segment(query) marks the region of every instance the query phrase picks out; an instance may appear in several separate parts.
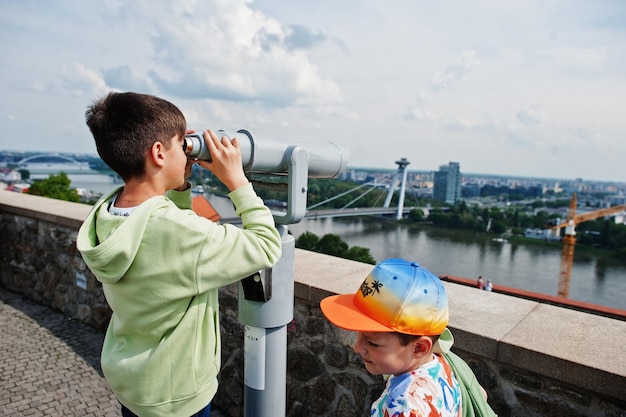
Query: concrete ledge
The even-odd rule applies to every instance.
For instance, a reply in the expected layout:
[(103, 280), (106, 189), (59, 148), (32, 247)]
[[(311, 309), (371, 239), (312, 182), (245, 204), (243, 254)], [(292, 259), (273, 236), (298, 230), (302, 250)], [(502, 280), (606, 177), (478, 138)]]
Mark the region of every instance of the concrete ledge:
[(624, 361), (626, 333), (626, 323), (621, 321), (542, 304), (537, 304), (535, 308), (514, 327), (500, 340), (497, 360), (524, 369), (597, 392), (621, 399), (626, 398), (626, 362)]
[[(504, 363), (513, 368), (523, 369), (604, 395), (626, 401), (626, 367), (624, 342), (626, 338), (626, 322), (535, 302), (506, 295), (483, 291), (467, 286), (444, 282), (448, 294), (450, 306), (450, 326), (455, 336), (455, 347), (466, 352)], [(373, 266), (297, 249), (295, 265), (296, 271), (296, 295), (312, 302), (318, 302), (328, 294), (354, 293)]]
[(0, 190), (0, 210), (9, 213), (18, 214), (36, 219), (57, 223), (66, 226), (79, 228), (89, 212), (92, 206), (80, 203), (76, 203), (55, 199), (8, 191), (4, 190)]

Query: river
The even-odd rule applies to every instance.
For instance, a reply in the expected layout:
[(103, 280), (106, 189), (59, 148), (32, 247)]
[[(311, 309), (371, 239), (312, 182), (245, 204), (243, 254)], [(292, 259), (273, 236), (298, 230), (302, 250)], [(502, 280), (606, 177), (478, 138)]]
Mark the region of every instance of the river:
[[(321, 237), (329, 232), (339, 235), (348, 245), (366, 247), (377, 262), (393, 257), (399, 257), (417, 262), (437, 275), (451, 275), (475, 280), (479, 275), (495, 284), (551, 295), (557, 296), (561, 257), (561, 246), (493, 241), (494, 236), (450, 229), (426, 227), (399, 223), (387, 220), (355, 218), (337, 218), (333, 219), (307, 219), (287, 227), (296, 238), (307, 230)], [(571, 276), (569, 298), (577, 300), (626, 310), (626, 264), (580, 250), (575, 255)], [(226, 198), (206, 196), (219, 213), (229, 213), (223, 217), (232, 217), (232, 206)]]
[[(439, 276), (450, 275), (473, 279), (480, 275), (486, 280), (490, 280), (495, 284), (551, 295), (557, 295), (562, 248), (535, 244), (494, 241), (491, 236), (448, 229), (423, 227), (386, 221), (350, 219), (305, 220), (289, 227), (295, 237), (308, 230), (321, 237), (327, 233), (335, 233), (351, 246), (367, 247), (377, 262), (392, 257), (399, 257), (415, 261)], [(575, 254), (571, 275), (569, 298), (577, 300), (626, 310), (626, 264), (601, 257), (579, 250)]]
[[(287, 227), (296, 238), (307, 230), (321, 237), (328, 233), (338, 234), (349, 245), (369, 248), (371, 254), (377, 262), (392, 257), (399, 257), (415, 261), (439, 276), (450, 275), (473, 279), (480, 275), (486, 280), (490, 280), (495, 284), (551, 295), (557, 295), (561, 256), (561, 246), (553, 246), (494, 241), (491, 236), (449, 229), (430, 228), (373, 219), (334, 218), (334, 219), (305, 220)], [(580, 250), (575, 252), (571, 276), (569, 296), (572, 299), (626, 310), (626, 264)], [(232, 206), (227, 199), (207, 195), (210, 202), (223, 217), (232, 217)], [(105, 192), (120, 184), (96, 182), (90, 185), (89, 180), (73, 181), (72, 186)]]

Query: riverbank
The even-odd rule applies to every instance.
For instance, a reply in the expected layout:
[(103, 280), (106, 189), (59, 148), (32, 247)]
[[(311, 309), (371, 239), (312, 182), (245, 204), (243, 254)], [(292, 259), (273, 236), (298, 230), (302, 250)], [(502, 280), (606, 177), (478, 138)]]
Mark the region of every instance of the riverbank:
[[(594, 256), (601, 257), (626, 265), (626, 257), (623, 256), (623, 249), (619, 250), (611, 250), (598, 248), (577, 244), (575, 251), (575, 256), (577, 252), (583, 253), (587, 253)], [(521, 244), (540, 245), (552, 248), (562, 248), (562, 242), (549, 241), (538, 239), (529, 238), (517, 235), (511, 235), (506, 237), (508, 241)]]
[[(533, 245), (539, 247), (562, 250), (562, 243), (559, 241), (553, 241), (528, 237), (520, 235), (515, 235), (510, 233), (498, 234), (492, 234), (484, 232), (479, 232), (471, 231), (449, 227), (438, 226), (425, 222), (417, 223), (404, 220), (401, 222), (409, 227), (414, 227), (437, 230), (453, 230), (457, 233), (475, 237), (478, 239), (490, 240), (500, 242), (507, 242), (516, 244)], [(584, 253), (614, 261), (618, 264), (622, 264), (626, 266), (626, 257), (623, 256), (622, 250), (611, 250), (598, 248), (577, 244), (575, 251), (577, 252)], [(385, 221), (394, 222), (395, 220), (382, 219)]]

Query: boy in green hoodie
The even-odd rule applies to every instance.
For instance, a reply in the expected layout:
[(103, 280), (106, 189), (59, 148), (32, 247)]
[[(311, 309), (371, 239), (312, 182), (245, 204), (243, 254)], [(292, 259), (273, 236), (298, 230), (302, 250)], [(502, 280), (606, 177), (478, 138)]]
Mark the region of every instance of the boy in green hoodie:
[[(212, 162), (188, 160), (183, 149), (184, 134), (194, 132), (187, 129), (185, 118), (177, 107), (165, 100), (149, 95), (113, 92), (91, 104), (86, 113), (86, 121), (95, 140), (99, 155), (124, 181), (124, 185), (101, 198), (89, 213), (77, 236), (77, 247), (89, 268), (101, 283), (108, 303), (113, 312), (102, 348), (101, 364), (106, 379), (121, 403), (123, 416), (207, 416), (218, 386), (217, 377), (220, 365), (220, 345), (218, 289), (275, 264), (281, 256), (281, 242), (271, 213), (254, 191), (243, 170), (238, 139), (219, 138), (210, 129), (203, 134)], [(228, 224), (219, 225), (197, 215), (191, 209), (191, 189), (187, 180), (194, 162), (214, 173), (230, 191), (229, 196), (242, 220), (242, 229)]]

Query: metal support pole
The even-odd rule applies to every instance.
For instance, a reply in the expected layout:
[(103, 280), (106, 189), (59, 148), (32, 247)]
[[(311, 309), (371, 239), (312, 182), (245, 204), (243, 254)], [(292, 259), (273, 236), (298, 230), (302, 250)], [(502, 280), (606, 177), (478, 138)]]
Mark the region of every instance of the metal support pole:
[[(254, 332), (263, 333), (264, 341), (258, 340), (250, 343), (250, 327), (246, 327), (246, 357), (244, 403), (244, 416), (248, 417), (257, 416), (286, 416), (286, 369), (287, 341), (286, 325), (271, 329), (254, 328)], [(257, 374), (249, 369), (254, 366), (255, 361), (250, 361), (249, 349), (257, 354), (262, 351), (266, 358), (258, 360), (264, 362), (264, 367), (261, 378), (258, 377), (262, 374)], [(263, 348), (258, 346), (264, 344)]]
[(245, 362), (244, 367), (245, 389), (244, 393), (245, 417), (280, 417), (286, 415), (286, 380), (287, 334), (286, 327), (293, 319), (295, 238), (287, 233), (287, 226), (278, 224), (277, 228), (281, 236), (283, 253), (280, 260), (270, 269), (241, 281), (239, 297), (239, 310), (240, 322), (245, 326), (244, 345)]

